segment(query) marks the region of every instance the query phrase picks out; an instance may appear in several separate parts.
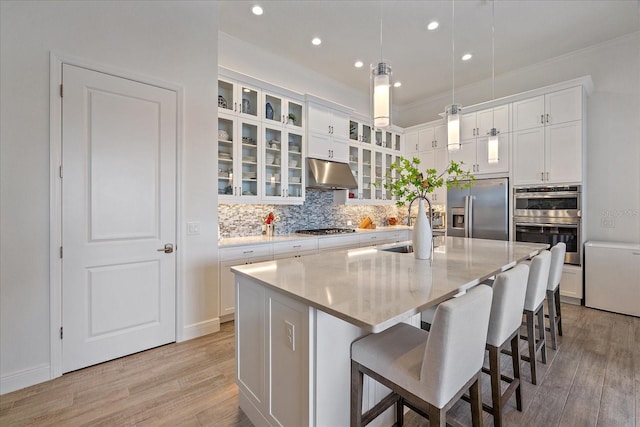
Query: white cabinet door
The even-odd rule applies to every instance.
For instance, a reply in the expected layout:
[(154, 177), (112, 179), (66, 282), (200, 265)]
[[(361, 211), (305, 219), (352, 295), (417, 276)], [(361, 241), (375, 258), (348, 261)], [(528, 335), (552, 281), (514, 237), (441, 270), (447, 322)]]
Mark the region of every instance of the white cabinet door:
[(271, 255), (267, 255), (265, 256), (255, 257), (247, 259), (224, 261), (219, 262), (219, 275), (220, 309), (220, 316), (224, 316), (235, 313), (235, 294), (234, 275), (231, 271), (230, 268), (237, 265), (249, 264), (273, 260)]
[(560, 285), (560, 295), (578, 299), (580, 300), (583, 296), (582, 266), (564, 265)]
[(544, 141), (545, 135), (544, 128), (539, 127), (528, 130), (513, 132), (513, 148), (514, 152), (513, 159), (513, 171), (514, 185), (540, 184), (543, 180), (544, 166)]
[(550, 125), (564, 123), (571, 121), (581, 120), (582, 116), (582, 86), (570, 88), (545, 95), (545, 124)]
[(545, 129), (545, 181), (552, 183), (580, 182), (582, 178), (582, 121), (575, 121), (557, 125), (547, 126)]
[[(309, 131), (315, 133), (323, 134), (328, 136), (330, 134), (331, 118), (331, 112), (326, 108), (309, 103), (308, 106), (308, 110), (307, 119), (309, 127)], [(347, 136), (348, 134), (348, 128), (347, 130)]]
[(348, 144), (349, 136), (349, 116), (345, 113), (333, 110), (331, 116), (331, 134), (334, 139), (341, 140), (343, 143)]
[(545, 104), (544, 96), (540, 96), (528, 99), (527, 99), (513, 103), (513, 119), (514, 131), (526, 130), (533, 128), (544, 126), (544, 102)]
[(482, 137), (477, 139), (476, 154), (477, 154), (476, 163), (476, 171), (481, 174), (486, 173), (509, 172), (509, 133), (500, 133), (498, 141), (498, 163), (488, 163), (488, 137)]
[(448, 137), (447, 132), (447, 128), (443, 123), (442, 125), (438, 125), (434, 127), (434, 132), (435, 148), (443, 148), (447, 146), (447, 139)]
[(411, 158), (417, 156), (419, 149), (419, 132), (415, 131), (417, 132), (412, 132), (405, 134), (405, 157)]
[(507, 104), (490, 109), (478, 111), (476, 120), (477, 136), (480, 137), (487, 136), (494, 125), (498, 132), (504, 134), (509, 132), (509, 105)]
[(456, 151), (449, 151), (449, 159), (453, 161), (459, 162), (463, 162), (462, 169), (466, 171), (475, 172), (476, 154), (476, 143), (475, 139), (465, 141), (460, 144), (460, 149)]
[(463, 141), (472, 139), (476, 137), (476, 112), (464, 114), (461, 116), (460, 127), (460, 140)]
[(348, 163), (349, 155), (349, 146), (347, 142), (342, 140), (338, 141), (339, 140), (334, 139), (331, 148), (331, 160), (346, 163)]
[(307, 152), (309, 157), (329, 160), (330, 158), (332, 143), (331, 139), (328, 133), (324, 134), (318, 133), (310, 133), (308, 136), (308, 148)]

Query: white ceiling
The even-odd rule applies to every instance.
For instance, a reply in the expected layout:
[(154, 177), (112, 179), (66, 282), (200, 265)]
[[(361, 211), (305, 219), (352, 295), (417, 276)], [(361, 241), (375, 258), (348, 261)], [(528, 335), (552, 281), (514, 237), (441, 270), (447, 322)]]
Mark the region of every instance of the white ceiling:
[[(382, 15), (382, 57), (393, 67), (393, 79), (402, 82), (402, 87), (394, 90), (394, 104), (402, 106), (451, 90), (452, 80), (452, 1), (319, 1), (236, 0), (219, 2), (219, 27), (220, 31), (308, 67), (364, 92), (369, 90), (369, 65), (380, 61), (380, 19)], [(494, 5), (495, 51), (495, 71), (498, 75), (581, 49), (640, 30), (640, 0), (497, 0)], [(455, 4), (455, 86), (459, 87), (492, 77), (491, 49), (492, 3), (487, 0), (457, 0)], [(262, 16), (252, 15), (250, 8), (258, 3), (265, 9)], [(436, 31), (427, 31), (426, 26), (432, 20), (439, 20), (440, 26)], [(322, 37), (322, 46), (311, 46), (310, 40), (315, 36)], [(468, 51), (474, 55), (470, 61), (462, 62), (459, 57)], [(366, 66), (357, 70), (353, 64), (359, 58)]]

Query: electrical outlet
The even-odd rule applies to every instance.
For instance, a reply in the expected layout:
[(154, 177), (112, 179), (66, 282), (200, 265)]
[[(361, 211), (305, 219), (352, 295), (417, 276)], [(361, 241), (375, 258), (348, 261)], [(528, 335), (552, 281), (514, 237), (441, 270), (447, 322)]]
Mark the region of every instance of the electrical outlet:
[(287, 321), (285, 321), (285, 326), (286, 330), (285, 330), (287, 338), (287, 344), (289, 348), (293, 351), (295, 351), (295, 326), (291, 323)]
[(348, 220), (350, 221), (347, 221), (347, 226), (352, 226), (352, 221)]
[(601, 219), (601, 227), (604, 228), (615, 228), (615, 218), (611, 217), (606, 217)]
[(187, 235), (200, 235), (200, 222), (187, 222)]

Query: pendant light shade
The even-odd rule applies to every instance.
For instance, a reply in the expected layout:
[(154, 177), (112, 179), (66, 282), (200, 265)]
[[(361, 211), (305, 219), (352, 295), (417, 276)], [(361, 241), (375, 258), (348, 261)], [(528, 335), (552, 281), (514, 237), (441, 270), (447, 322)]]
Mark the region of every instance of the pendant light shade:
[(449, 151), (458, 151), (460, 148), (460, 114), (461, 106), (457, 104), (452, 104), (446, 108), (447, 127), (448, 135), (448, 142), (447, 146)]
[(386, 128), (390, 126), (391, 122), (391, 68), (386, 62), (381, 62), (372, 70), (372, 99), (373, 123), (376, 128)]
[(499, 139), (498, 132), (495, 127), (490, 130), (488, 141), (488, 163), (499, 163)]
[[(492, 109), (492, 129), (490, 130), (488, 139), (487, 160), (489, 164), (494, 164), (499, 162), (499, 138), (497, 129), (495, 127), (495, 109)], [(495, 100), (495, 0), (493, 0), (492, 3), (492, 99)]]
[(460, 116), (461, 106), (455, 103), (455, 0), (453, 0), (452, 3), (452, 104), (446, 107), (445, 114), (447, 122), (448, 140), (447, 146), (449, 151), (456, 151), (460, 150)]

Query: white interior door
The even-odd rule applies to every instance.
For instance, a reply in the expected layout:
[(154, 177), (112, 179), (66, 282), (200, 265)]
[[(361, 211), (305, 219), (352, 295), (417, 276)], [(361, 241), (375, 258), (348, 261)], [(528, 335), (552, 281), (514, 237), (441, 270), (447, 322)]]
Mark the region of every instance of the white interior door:
[(167, 244), (176, 244), (176, 92), (103, 73), (65, 64), (63, 70), (64, 95), (62, 99), (62, 233), (63, 255), (62, 263), (63, 319), (63, 373), (175, 341), (175, 311), (176, 263), (175, 254), (157, 251)]

